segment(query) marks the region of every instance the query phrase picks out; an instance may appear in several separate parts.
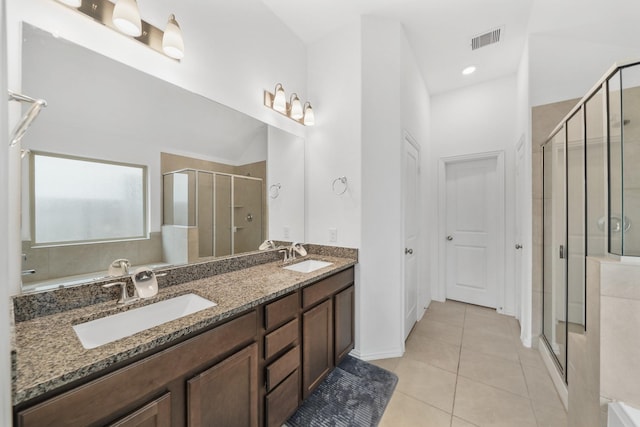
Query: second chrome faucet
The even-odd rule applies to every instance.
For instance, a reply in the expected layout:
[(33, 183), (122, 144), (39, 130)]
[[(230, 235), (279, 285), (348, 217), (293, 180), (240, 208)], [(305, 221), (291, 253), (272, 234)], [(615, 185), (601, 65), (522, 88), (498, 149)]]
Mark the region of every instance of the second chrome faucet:
[(293, 243), (289, 246), (279, 250), (279, 252), (284, 254), (283, 263), (288, 263), (294, 261), (296, 258), (296, 254), (302, 256), (306, 256), (307, 252), (303, 246), (299, 243)]

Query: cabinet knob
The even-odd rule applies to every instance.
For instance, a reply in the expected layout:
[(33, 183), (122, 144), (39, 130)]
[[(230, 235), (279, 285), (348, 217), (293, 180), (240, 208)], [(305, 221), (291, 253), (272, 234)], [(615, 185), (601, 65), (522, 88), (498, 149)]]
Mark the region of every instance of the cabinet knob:
[(519, 243), (515, 244), (515, 249), (517, 249), (518, 250), (523, 248), (524, 247), (520, 244)]
[(453, 236), (452, 235), (448, 235), (446, 239), (449, 241), (452, 241), (453, 240)]
[(409, 255), (413, 254), (413, 249), (409, 248), (405, 248), (405, 254), (411, 254)]

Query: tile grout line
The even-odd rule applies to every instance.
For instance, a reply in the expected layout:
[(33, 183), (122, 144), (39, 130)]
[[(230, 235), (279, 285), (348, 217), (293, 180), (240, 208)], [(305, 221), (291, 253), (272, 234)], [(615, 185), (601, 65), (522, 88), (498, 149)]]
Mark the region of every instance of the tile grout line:
[(454, 415), (456, 398), (458, 382), (460, 368), (461, 358), (462, 346), (464, 338), (465, 329), (464, 325), (466, 320), (467, 307), (464, 307), (463, 323), (462, 328), (462, 335), (459, 349), (455, 383), (454, 390), (453, 400), (451, 412), (450, 427), (453, 425), (453, 419)]

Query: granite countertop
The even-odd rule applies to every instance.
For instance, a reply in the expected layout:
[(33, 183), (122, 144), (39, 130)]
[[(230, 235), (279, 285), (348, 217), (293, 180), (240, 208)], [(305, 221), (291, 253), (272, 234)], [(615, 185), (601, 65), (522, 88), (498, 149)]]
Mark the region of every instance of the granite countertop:
[[(332, 262), (332, 265), (309, 273), (299, 273), (281, 268), (282, 262), (272, 262), (160, 289), (158, 296), (123, 307), (111, 301), (33, 319), (15, 324), (14, 346), (15, 358), (13, 377), (13, 405), (16, 405), (102, 370), (112, 365), (176, 340), (304, 286), (354, 265), (356, 261), (350, 258), (313, 254), (307, 258)], [(93, 349), (84, 349), (72, 328), (76, 324), (187, 293), (194, 293), (217, 303), (215, 306)]]

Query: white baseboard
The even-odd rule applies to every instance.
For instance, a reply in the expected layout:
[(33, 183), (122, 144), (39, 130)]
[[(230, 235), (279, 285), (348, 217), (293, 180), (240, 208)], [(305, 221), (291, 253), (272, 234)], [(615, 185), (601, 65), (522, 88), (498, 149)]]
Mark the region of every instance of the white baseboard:
[(375, 353), (362, 353), (353, 349), (349, 354), (359, 359), (366, 361), (382, 359), (394, 358), (403, 357), (403, 351), (399, 350), (395, 351), (381, 352)]

